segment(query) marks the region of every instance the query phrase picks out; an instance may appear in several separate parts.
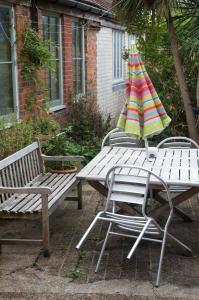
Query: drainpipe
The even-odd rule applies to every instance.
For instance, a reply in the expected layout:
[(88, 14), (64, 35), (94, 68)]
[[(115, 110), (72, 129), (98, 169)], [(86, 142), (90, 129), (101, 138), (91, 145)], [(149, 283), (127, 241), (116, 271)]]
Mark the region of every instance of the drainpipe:
[(66, 5), (71, 7), (78, 8), (82, 10), (94, 13), (98, 15), (101, 15), (105, 17), (112, 17), (112, 14), (106, 10), (102, 9), (92, 5), (75, 0), (57, 0), (56, 2), (60, 4)]

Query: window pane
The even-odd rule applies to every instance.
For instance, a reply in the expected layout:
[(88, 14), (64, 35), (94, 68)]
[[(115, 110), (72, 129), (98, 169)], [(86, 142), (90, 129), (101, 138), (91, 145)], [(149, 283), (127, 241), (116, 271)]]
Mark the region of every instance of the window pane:
[(52, 100), (56, 100), (59, 99), (59, 72), (58, 61), (56, 61), (55, 70), (53, 71), (51, 71), (51, 98)]
[(73, 21), (73, 38), (72, 36), (73, 43), (73, 47), (72, 51), (73, 57), (73, 86), (76, 94), (85, 92), (84, 91), (84, 80), (83, 75), (84, 77), (83, 70), (84, 66), (83, 51), (84, 51), (83, 46), (83, 39), (84, 37), (83, 32), (83, 28), (79, 22), (75, 21), (74, 23)]
[(81, 59), (77, 59), (73, 61), (73, 85), (76, 93), (78, 94), (83, 92), (83, 88), (82, 73), (83, 70), (82, 69), (83, 65), (82, 67), (82, 61)]
[(50, 40), (51, 44), (50, 45), (50, 50), (53, 54), (54, 56), (53, 61), (54, 59), (54, 70), (46, 70), (46, 82), (48, 93), (49, 98), (51, 106), (56, 106), (61, 104), (61, 100), (60, 81), (60, 71), (61, 73), (60, 67), (61, 69), (60, 62), (60, 47), (59, 36), (60, 30), (59, 19), (58, 17), (50, 16), (43, 16), (43, 33), (44, 39), (49, 40)]
[(10, 27), (10, 12), (9, 8), (0, 7), (0, 61), (10, 61), (11, 59), (11, 44)]
[(11, 112), (12, 110), (13, 112), (13, 97), (12, 78), (12, 64), (0, 64), (0, 115), (3, 115)]
[(124, 42), (124, 35), (122, 32), (118, 31), (113, 31), (113, 79), (115, 80), (119, 80), (123, 79), (123, 66), (122, 53)]

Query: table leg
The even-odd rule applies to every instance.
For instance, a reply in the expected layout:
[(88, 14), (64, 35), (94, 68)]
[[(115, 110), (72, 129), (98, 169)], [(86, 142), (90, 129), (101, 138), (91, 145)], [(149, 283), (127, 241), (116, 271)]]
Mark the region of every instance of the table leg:
[[(192, 222), (192, 221), (191, 217), (190, 217), (181, 210), (180, 208), (174, 207), (174, 213), (178, 216), (182, 218), (185, 222)], [(168, 206), (168, 202), (168, 201), (164, 199), (161, 195), (160, 196), (158, 191), (155, 191), (155, 197), (154, 195), (155, 201), (156, 199), (159, 203), (164, 204), (166, 204), (166, 202)]]
[[(176, 196), (172, 199), (175, 214), (179, 215), (181, 217), (186, 221), (192, 221), (190, 217), (185, 214), (178, 208), (176, 206), (185, 201), (191, 197), (199, 192), (199, 188), (198, 187), (194, 187)], [(169, 207), (168, 202), (159, 195), (158, 195), (157, 199), (160, 203), (164, 203), (163, 204), (162, 206), (151, 211), (151, 215), (154, 217), (156, 217), (160, 215), (162, 215), (167, 211)]]

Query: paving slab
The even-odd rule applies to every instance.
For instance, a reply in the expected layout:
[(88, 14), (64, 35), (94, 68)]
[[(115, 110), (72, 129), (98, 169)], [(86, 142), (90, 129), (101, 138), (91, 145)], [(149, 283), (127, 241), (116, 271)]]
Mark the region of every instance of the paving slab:
[[(180, 249), (174, 249), (169, 244), (166, 250), (162, 273), (161, 285), (158, 289), (154, 287), (160, 251), (159, 245), (143, 242), (137, 250), (133, 258), (129, 261), (126, 256), (132, 244), (132, 240), (118, 237), (111, 238), (106, 250), (98, 273), (94, 272), (106, 226), (98, 224), (79, 254), (75, 251), (75, 246), (96, 212), (102, 208), (103, 198), (86, 184), (84, 190), (84, 210), (77, 210), (76, 203), (68, 202), (63, 203), (50, 219), (50, 226), (52, 253), (50, 258), (45, 258), (41, 255), (39, 247), (34, 245), (3, 245), (0, 257), (0, 299), (86, 299), (91, 300), (105, 299), (110, 300), (115, 299), (121, 300), (125, 299), (148, 300), (170, 299), (181, 300), (199, 300), (199, 204), (196, 196), (183, 204), (182, 208), (195, 219), (192, 223), (186, 223), (175, 217), (169, 230), (179, 238), (192, 247), (195, 257), (186, 257), (181, 255)], [(39, 238), (41, 233), (41, 225), (39, 221), (12, 220), (4, 221), (0, 220), (0, 236), (26, 237), (31, 234), (33, 238)], [(74, 279), (69, 278), (75, 271), (79, 270), (79, 276)]]

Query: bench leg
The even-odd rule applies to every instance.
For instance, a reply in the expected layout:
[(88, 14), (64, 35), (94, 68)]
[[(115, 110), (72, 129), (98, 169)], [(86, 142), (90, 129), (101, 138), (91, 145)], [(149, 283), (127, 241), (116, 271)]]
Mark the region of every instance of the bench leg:
[(43, 253), (44, 257), (49, 257), (50, 255), (50, 250), (49, 233), (49, 223), (48, 206), (48, 195), (42, 195), (42, 226), (43, 244)]
[(78, 209), (82, 209), (82, 185), (81, 181), (80, 181), (77, 186), (78, 201)]

